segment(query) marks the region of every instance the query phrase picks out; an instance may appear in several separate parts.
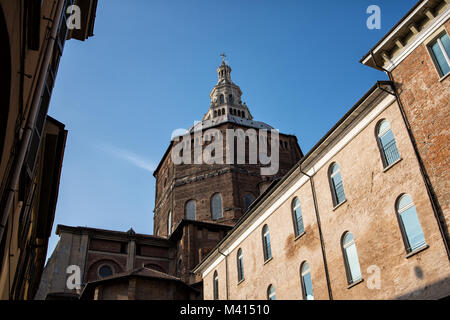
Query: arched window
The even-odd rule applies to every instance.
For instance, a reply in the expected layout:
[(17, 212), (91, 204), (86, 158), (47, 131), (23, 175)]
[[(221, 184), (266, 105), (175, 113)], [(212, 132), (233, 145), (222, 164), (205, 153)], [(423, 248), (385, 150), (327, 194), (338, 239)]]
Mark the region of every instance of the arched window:
[(342, 239), (342, 247), (346, 269), (347, 276), (349, 285), (350, 284), (354, 283), (362, 279), (359, 261), (356, 246), (354, 239), (353, 234), (349, 232), (346, 232)]
[(217, 117), (218, 116), (217, 111), (216, 109), (214, 112), (214, 117)]
[(219, 109), (218, 112), (218, 116), (219, 116), (223, 115), (221, 113), (221, 109)]
[(237, 266), (238, 278), (238, 282), (244, 280), (244, 271), (243, 256), (242, 249), (239, 249), (237, 253)]
[(385, 120), (382, 120), (377, 127), (377, 134), (378, 144), (380, 151), (384, 167), (388, 167), (395, 162), (400, 159), (400, 156), (397, 147), (394, 135), (390, 127), (389, 121)]
[(104, 264), (106, 265), (102, 265), (98, 270), (98, 275), (101, 279), (107, 277), (108, 277), (113, 275), (113, 271), (112, 266)]
[(312, 285), (312, 281), (309, 264), (306, 262), (304, 262), (301, 267), (300, 272), (303, 297), (304, 300), (314, 300), (314, 297)]
[(244, 119), (246, 115), (245, 111), (242, 111), (242, 116)]
[(275, 289), (273, 285), (272, 284), (270, 285), (269, 286), (267, 290), (267, 299), (270, 300), (276, 300)]
[(223, 216), (222, 198), (220, 194), (218, 193), (217, 193), (213, 195), (211, 199), (211, 208), (212, 220), (216, 220), (222, 218)]
[(225, 100), (224, 102), (224, 95), (220, 95), (219, 98), (219, 102), (220, 104), (224, 104)]
[(304, 231), (304, 227), (302, 215), (302, 212), (300, 204), (300, 200), (296, 197), (292, 202), (292, 214), (293, 220), (295, 237), (301, 235)]
[(403, 194), (397, 201), (396, 208), (405, 245), (407, 252), (411, 252), (425, 246), (426, 244), (424, 236), (418, 216), (411, 196), (407, 194)]
[(265, 225), (262, 230), (263, 251), (264, 255), (264, 261), (267, 261), (272, 258), (271, 248), (270, 235), (269, 229), (267, 225)]
[(191, 201), (186, 202), (185, 209), (185, 216), (187, 220), (195, 220), (196, 218), (196, 204), (194, 200), (189, 200)]
[(250, 206), (254, 201), (255, 200), (253, 195), (251, 194), (246, 194), (244, 197), (244, 201), (245, 211), (247, 211)]
[(222, 111), (222, 115), (225, 115), (225, 108), (223, 108)]
[(228, 98), (228, 102), (231, 104), (235, 103), (234, 102), (234, 99), (232, 94), (230, 94)]
[(219, 298), (219, 282), (218, 275), (217, 271), (215, 271), (213, 277), (213, 296), (214, 300), (218, 300)]
[(172, 211), (170, 211), (167, 219), (167, 235), (170, 236), (172, 232)]
[(330, 184), (332, 191), (333, 202), (334, 206), (336, 206), (343, 202), (346, 198), (344, 190), (344, 188), (339, 166), (335, 163), (333, 163), (330, 167), (329, 172), (329, 176)]

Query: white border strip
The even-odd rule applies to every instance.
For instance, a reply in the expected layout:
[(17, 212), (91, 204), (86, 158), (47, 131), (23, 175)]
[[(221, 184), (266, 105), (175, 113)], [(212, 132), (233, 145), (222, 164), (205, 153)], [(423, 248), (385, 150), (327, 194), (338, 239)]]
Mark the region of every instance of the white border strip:
[[(392, 95), (388, 95), (352, 129), (333, 147), (317, 161), (315, 165), (307, 173), (311, 175), (319, 170), (332, 158), (350, 142), (363, 130), (379, 115), (395, 101), (395, 97)], [(300, 179), (284, 193), (281, 196), (277, 201), (270, 206), (267, 210), (248, 226), (240, 236), (230, 244), (229, 244), (227, 249), (222, 252), (226, 255), (228, 255), (242, 243), (249, 235), (263, 224), (265, 220), (269, 217), (288, 199), (302, 186), (310, 179), (303, 174)], [(202, 273), (203, 279), (224, 260), (224, 256), (219, 255), (213, 262), (208, 263), (211, 265)]]

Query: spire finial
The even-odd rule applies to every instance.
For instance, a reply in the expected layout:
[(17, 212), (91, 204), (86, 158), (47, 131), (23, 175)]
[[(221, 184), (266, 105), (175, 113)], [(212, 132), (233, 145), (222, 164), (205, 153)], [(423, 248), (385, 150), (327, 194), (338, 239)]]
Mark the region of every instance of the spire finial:
[(225, 64), (225, 58), (227, 57), (225, 53), (221, 53), (220, 55), (222, 58), (222, 64)]

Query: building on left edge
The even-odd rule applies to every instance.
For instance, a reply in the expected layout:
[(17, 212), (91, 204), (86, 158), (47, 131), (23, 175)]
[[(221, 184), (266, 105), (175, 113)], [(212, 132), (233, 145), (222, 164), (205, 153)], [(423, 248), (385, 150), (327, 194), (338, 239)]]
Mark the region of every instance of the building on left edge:
[[(20, 0), (14, 1), (0, 0), (0, 134), (0, 299), (33, 299), (39, 284), (46, 257), (48, 242), (53, 224), (67, 133), (63, 124), (47, 115), (53, 88), (59, 64), (64, 48), (65, 41), (72, 38), (83, 41), (92, 36), (98, 0)], [(78, 29), (68, 28), (67, 20), (74, 12), (75, 4), (81, 22)]]

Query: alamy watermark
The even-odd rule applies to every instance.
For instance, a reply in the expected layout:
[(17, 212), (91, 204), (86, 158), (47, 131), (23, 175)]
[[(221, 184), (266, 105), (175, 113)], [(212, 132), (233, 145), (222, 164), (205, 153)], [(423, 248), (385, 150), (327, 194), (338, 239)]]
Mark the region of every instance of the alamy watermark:
[(66, 282), (66, 285), (69, 290), (80, 290), (81, 288), (81, 270), (79, 266), (75, 265), (71, 265), (67, 267), (66, 272), (69, 275)]
[(381, 10), (379, 6), (377, 5), (371, 5), (367, 8), (366, 13), (370, 15), (367, 19), (366, 24), (368, 29), (371, 30), (377, 29), (377, 30), (381, 29)]
[[(201, 121), (195, 126), (195, 130), (193, 135), (188, 131), (183, 130), (186, 134), (175, 136), (172, 140), (176, 143), (173, 148), (171, 154), (171, 159), (175, 165), (186, 164), (250, 164), (261, 164), (260, 173), (264, 176), (269, 176), (277, 174), (279, 169), (279, 147), (280, 143), (278, 130), (256, 129), (250, 128), (246, 130), (240, 129), (225, 129), (225, 137), (221, 130), (213, 128), (203, 132), (203, 127)], [(248, 158), (248, 162), (246, 162), (246, 154)], [(179, 132), (180, 129), (173, 132)]]
[(66, 20), (66, 24), (68, 29), (71, 30), (77, 29), (77, 30), (81, 29), (81, 10), (79, 6), (75, 5), (72, 5), (67, 7), (66, 14), (69, 15)]
[(376, 265), (372, 265), (368, 267), (367, 272), (371, 276), (368, 276), (367, 282), (367, 286), (369, 290), (380, 290), (381, 288), (381, 268)]

